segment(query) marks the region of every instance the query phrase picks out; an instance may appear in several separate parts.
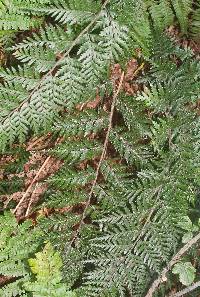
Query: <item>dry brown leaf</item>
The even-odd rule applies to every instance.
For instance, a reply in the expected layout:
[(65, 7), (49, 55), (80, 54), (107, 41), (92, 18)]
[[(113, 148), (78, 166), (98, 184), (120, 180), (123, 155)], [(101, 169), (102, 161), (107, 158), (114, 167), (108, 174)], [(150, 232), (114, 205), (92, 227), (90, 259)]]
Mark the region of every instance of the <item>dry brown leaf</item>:
[(137, 84), (126, 82), (124, 82), (124, 90), (126, 94), (132, 96), (130, 95), (135, 95), (139, 89), (139, 85)]
[(101, 101), (101, 98), (98, 93), (98, 89), (97, 88), (97, 93), (95, 99), (91, 101), (90, 101), (80, 104), (77, 105), (76, 108), (78, 111), (82, 111), (86, 109), (96, 109), (99, 105)]
[(113, 82), (117, 82), (115, 81), (120, 80), (122, 73), (121, 65), (119, 64), (114, 64), (111, 68), (111, 72), (110, 77)]
[(138, 63), (136, 59), (133, 59), (129, 60), (126, 67), (127, 67), (126, 73), (125, 76), (125, 81), (129, 81), (134, 79), (135, 78), (135, 74), (134, 74), (135, 72), (138, 68)]

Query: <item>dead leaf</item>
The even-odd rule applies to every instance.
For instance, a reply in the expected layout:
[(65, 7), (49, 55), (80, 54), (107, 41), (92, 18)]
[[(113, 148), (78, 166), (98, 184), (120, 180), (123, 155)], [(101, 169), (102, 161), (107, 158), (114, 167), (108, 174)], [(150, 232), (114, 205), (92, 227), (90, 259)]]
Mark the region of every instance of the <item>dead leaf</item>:
[(129, 60), (127, 64), (127, 68), (125, 76), (125, 81), (129, 81), (134, 79), (135, 78), (135, 74), (134, 74), (138, 67), (138, 63), (136, 59), (133, 59)]

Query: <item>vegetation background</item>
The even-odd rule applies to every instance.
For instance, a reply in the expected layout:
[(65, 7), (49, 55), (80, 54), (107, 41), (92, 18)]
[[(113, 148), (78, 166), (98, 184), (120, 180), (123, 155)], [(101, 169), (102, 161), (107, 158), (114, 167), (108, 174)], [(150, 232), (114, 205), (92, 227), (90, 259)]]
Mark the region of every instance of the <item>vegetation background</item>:
[(0, 0), (0, 213), (0, 297), (93, 297), (159, 297), (200, 296), (200, 156), (200, 0)]

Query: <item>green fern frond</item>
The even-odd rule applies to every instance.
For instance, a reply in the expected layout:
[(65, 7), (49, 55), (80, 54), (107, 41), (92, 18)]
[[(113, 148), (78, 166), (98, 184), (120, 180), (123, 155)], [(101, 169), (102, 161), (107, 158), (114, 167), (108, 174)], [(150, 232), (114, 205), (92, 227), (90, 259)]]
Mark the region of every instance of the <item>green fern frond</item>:
[(99, 11), (100, 7), (99, 2), (90, 0), (82, 1), (84, 0), (78, 1), (73, 1), (71, 0), (66, 2), (65, 0), (61, 0), (57, 1), (53, 0), (52, 2), (51, 0), (51, 5), (45, 8), (36, 8), (36, 11), (44, 13), (45, 11), (45, 14), (49, 15), (62, 24), (67, 24), (71, 25), (78, 24), (82, 24), (90, 22), (94, 17), (97, 12)]
[(110, 135), (110, 140), (114, 147), (116, 151), (120, 154), (121, 158), (126, 160), (126, 162), (130, 165), (135, 165), (141, 162), (146, 162), (147, 158), (151, 156), (150, 152), (147, 151), (146, 148), (144, 150), (138, 145), (132, 141), (132, 133), (129, 134), (129, 136), (127, 132), (125, 138), (123, 134), (119, 134), (118, 131), (113, 131)]
[(61, 189), (69, 190), (70, 189), (74, 189), (78, 190), (80, 188), (85, 186), (89, 183), (93, 181), (94, 177), (94, 171), (90, 168), (87, 169), (89, 170), (84, 171), (84, 177), (81, 171), (79, 172), (74, 171), (76, 170), (68, 170), (64, 169), (55, 176), (49, 179), (49, 182), (55, 186)]
[(54, 131), (59, 131), (60, 135), (68, 137), (73, 136), (84, 137), (88, 136), (93, 133), (95, 134), (99, 132), (108, 126), (108, 120), (105, 113), (99, 114), (97, 112), (93, 111), (85, 111), (81, 113), (69, 114), (64, 118), (64, 122), (63, 120), (57, 121), (54, 125)]
[(69, 39), (69, 46), (71, 45), (70, 38), (72, 38), (73, 34), (72, 29), (71, 31), (69, 27), (67, 31), (57, 25), (53, 26), (54, 25), (50, 24), (44, 28), (40, 28), (40, 29), (39, 33), (33, 33), (32, 37), (27, 37), (27, 39), (22, 42), (12, 46), (12, 49), (16, 51), (19, 54), (21, 50), (30, 49), (33, 47), (36, 48), (41, 49), (45, 47), (51, 49), (55, 52), (53, 53), (57, 53), (61, 52), (67, 48), (67, 39)]
[(22, 287), (23, 282), (28, 280), (30, 276), (27, 267), (27, 260), (30, 255), (37, 249), (40, 244), (41, 231), (36, 229), (31, 231), (31, 222), (27, 221), (20, 225), (18, 225), (14, 216), (11, 213), (7, 212), (0, 219), (0, 258), (0, 271), (1, 275), (7, 276), (13, 278), (13, 281), (9, 284), (0, 289), (1, 296), (15, 296), (18, 294), (21, 296), (27, 296), (24, 291)]
[[(81, 43), (85, 41), (85, 38), (81, 39), (79, 56), (80, 60), (74, 57), (69, 56), (62, 58), (60, 63), (57, 64), (54, 50), (50, 48), (43, 48), (43, 45), (38, 48), (38, 37), (34, 47), (28, 48), (26, 40), (23, 46), (20, 42), (19, 49), (15, 53), (19, 60), (33, 66), (38, 73), (43, 73), (49, 70), (48, 75), (44, 76), (33, 89), (30, 95), (26, 96), (20, 106), (2, 119), (2, 125), (0, 129), (2, 148), (6, 145), (6, 138), (11, 143), (17, 138), (23, 143), (30, 128), (37, 133), (40, 127), (45, 130), (50, 126), (58, 113), (62, 109), (64, 105), (71, 110), (77, 104), (89, 99), (95, 95), (95, 91), (92, 85), (87, 83), (91, 80), (86, 74), (89, 70), (91, 77), (96, 77), (96, 80), (100, 80), (101, 72), (97, 72), (96, 64), (92, 63), (90, 69), (88, 69), (88, 63), (83, 62), (83, 55), (88, 57), (87, 48), (81, 47)], [(121, 28), (115, 20), (109, 15), (104, 13), (101, 19), (100, 26), (103, 26), (99, 35), (100, 39), (97, 44), (102, 57), (101, 66), (103, 65), (106, 72), (111, 59), (118, 58), (126, 46), (127, 34), (127, 30), (123, 27)], [(55, 65), (59, 65), (54, 75), (51, 70), (54, 69)], [(68, 36), (66, 33), (66, 42), (68, 42)], [(90, 50), (91, 60), (93, 50)], [(57, 38), (54, 33), (53, 38)], [(84, 54), (84, 48), (87, 53)], [(90, 92), (90, 98), (87, 97)], [(40, 39), (44, 34), (43, 31)], [(28, 43), (31, 41), (28, 38)], [(42, 117), (38, 118), (39, 114)], [(86, 32), (85, 37), (88, 36)]]
[[(126, 296), (127, 288), (134, 296), (140, 296), (144, 293), (148, 280), (148, 271), (157, 272), (161, 271), (160, 260), (160, 256), (162, 259), (162, 263), (167, 262), (171, 254), (176, 247), (178, 243), (179, 236), (172, 222), (171, 215), (166, 211), (166, 207), (160, 209), (159, 202), (151, 202), (153, 205), (143, 208), (143, 210), (135, 208), (132, 209), (128, 208), (108, 216), (98, 221), (100, 228), (104, 235), (97, 237), (91, 241), (92, 254), (96, 253), (96, 257), (90, 258), (89, 263), (93, 263), (96, 267), (95, 271), (91, 271), (86, 277), (89, 292), (88, 296), (97, 294), (102, 295), (108, 290), (113, 287), (117, 288), (117, 291), (120, 296)], [(170, 241), (166, 240), (169, 229), (172, 236)], [(162, 228), (162, 234), (155, 234), (160, 227)], [(165, 215), (169, 218), (168, 222), (164, 219)], [(163, 224), (163, 218), (166, 222)], [(146, 206), (149, 205), (147, 201)]]
[(103, 25), (103, 30), (99, 33), (100, 39), (99, 46), (101, 47), (105, 57), (105, 59), (110, 61), (119, 60), (119, 56), (127, 49), (128, 35), (128, 28), (124, 26), (120, 26), (114, 19), (112, 15), (104, 13), (106, 14), (102, 16), (104, 17), (102, 21)]
[(193, 1), (191, 0), (173, 0), (172, 3), (174, 9), (180, 25), (182, 33), (184, 34), (188, 32), (188, 24), (189, 24), (188, 20), (188, 16), (189, 14), (192, 10), (192, 5)]
[(48, 52), (48, 53), (44, 50), (41, 47), (39, 50), (35, 49), (28, 49), (30, 50), (25, 49), (18, 51), (15, 52), (15, 57), (19, 59), (18, 60), (30, 66), (34, 65), (35, 69), (40, 73), (46, 72), (52, 68), (55, 62), (55, 56), (54, 51), (49, 49)]
[(83, 262), (84, 256), (88, 251), (88, 247), (86, 243), (87, 242), (86, 238), (88, 237), (90, 232), (86, 231), (84, 236), (84, 231), (82, 234), (81, 239), (75, 249), (70, 246), (70, 244), (72, 237), (72, 230), (78, 224), (80, 219), (80, 215), (75, 215), (67, 211), (66, 213), (54, 215), (49, 218), (50, 219), (45, 218), (41, 218), (40, 225), (44, 233), (44, 238), (52, 243), (59, 252), (62, 257), (63, 266), (62, 271), (64, 276), (64, 280), (70, 287), (74, 285), (82, 273), (84, 268), (84, 264)]
[(92, 36), (92, 34), (87, 34), (83, 40), (83, 44), (81, 46), (79, 50), (78, 55), (80, 55), (79, 60), (82, 63), (83, 67), (82, 73), (85, 78), (87, 79), (88, 83), (94, 85), (98, 82), (98, 78), (101, 73), (102, 80), (104, 76), (105, 76), (103, 72), (105, 71), (105, 64), (104, 51), (101, 50), (97, 40), (95, 41), (95, 37), (97, 36)]
[(192, 15), (192, 19), (190, 27), (190, 30), (193, 38), (198, 41), (199, 40), (200, 32), (200, 3), (198, 0), (197, 3), (197, 8), (193, 11)]
[(28, 5), (30, 9), (38, 5), (42, 5), (48, 4), (49, 0), (44, 0), (42, 3), (40, 0), (34, 1), (30, 0), (26, 1), (19, 1), (13, 0), (9, 1), (5, 0), (1, 0), (0, 3), (0, 14), (1, 18), (0, 25), (0, 30), (10, 30), (14, 31), (19, 30), (26, 30), (31, 28), (32, 27), (39, 27), (43, 21), (43, 17), (41, 16), (36, 18), (36, 17), (31, 16), (30, 12), (26, 9)]
[[(192, 19), (198, 11), (191, 1), (112, 0), (102, 5), (102, 1), (62, 0), (18, 0), (12, 0), (9, 16), (15, 19), (18, 14), (29, 20), (28, 29), (34, 16), (44, 23), (36, 32), (26, 31), (24, 41), (17, 35), (19, 43), (9, 49), (9, 60), (5, 70), (1, 69), (0, 122), (0, 146), (9, 156), (8, 145), (13, 146), (13, 150), (33, 134), (51, 132), (53, 139), (61, 136), (54, 146), (43, 153), (61, 159), (62, 167), (59, 171), (46, 179), (48, 189), (31, 213), (35, 226), (28, 221), (19, 224), (6, 213), (0, 218), (3, 222), (0, 235), (0, 274), (17, 277), (0, 289), (0, 296), (13, 297), (17, 294), (23, 296), (70, 296), (89, 297), (125, 297), (130, 296), (143, 297), (150, 286), (180, 247), (183, 232), (179, 226), (183, 217), (197, 212), (200, 180), (199, 160), (200, 142), (200, 125), (197, 117), (200, 81), (199, 63), (195, 52), (169, 37), (166, 27), (179, 23), (183, 34), (190, 32), (190, 11)], [(21, 172), (29, 155), (24, 144), (16, 154), (18, 159), (10, 166), (3, 165), (3, 174)], [(125, 72), (124, 80), (119, 87), (120, 74), (130, 68), (125, 61), (134, 57), (140, 66), (129, 81)], [(22, 191), (21, 179), (15, 180), (16, 185), (9, 186), (3, 175), (0, 185), (3, 196), (17, 190)], [(138, 92), (131, 96), (126, 95), (127, 87), (135, 86)], [(38, 253), (38, 248), (46, 241), (50, 242)], [(32, 269), (32, 274), (27, 261), (29, 256)], [(10, 2), (4, 1), (7, 11)], [(116, 72), (110, 69), (114, 63)], [(115, 103), (114, 110), (109, 108)]]
[(33, 282), (25, 282), (24, 287), (27, 291), (32, 292), (33, 296), (43, 297), (48, 295), (54, 297), (76, 297), (76, 294), (74, 292), (67, 290), (66, 285), (60, 282), (62, 279), (60, 269), (62, 266), (62, 262), (58, 252), (55, 252), (51, 244), (47, 243), (42, 252), (36, 253), (36, 259), (33, 258), (28, 260), (31, 270), (36, 276), (36, 280)]
[(70, 165), (74, 163), (80, 162), (86, 160), (90, 160), (101, 155), (102, 150), (102, 146), (98, 143), (93, 142), (89, 141), (82, 141), (81, 145), (79, 141), (71, 141), (70, 143), (68, 142), (64, 143), (61, 145), (52, 150), (52, 153), (56, 156), (60, 158), (66, 160), (64, 161), (70, 164)]
[(23, 88), (27, 89), (27, 91), (29, 91), (33, 89), (35, 87), (39, 80), (39, 74), (34, 71), (33, 68), (26, 68), (19, 66), (17, 69), (13, 67), (9, 69), (1, 69), (0, 75), (6, 82), (7, 83), (11, 85), (9, 86), (15, 85), (15, 83), (21, 84)]
[(174, 19), (174, 15), (170, 6), (170, 2), (167, 0), (162, 0), (157, 3), (157, 1), (151, 1), (153, 2), (150, 7), (150, 11), (153, 22), (155, 27), (161, 30), (165, 29), (166, 27), (172, 24)]

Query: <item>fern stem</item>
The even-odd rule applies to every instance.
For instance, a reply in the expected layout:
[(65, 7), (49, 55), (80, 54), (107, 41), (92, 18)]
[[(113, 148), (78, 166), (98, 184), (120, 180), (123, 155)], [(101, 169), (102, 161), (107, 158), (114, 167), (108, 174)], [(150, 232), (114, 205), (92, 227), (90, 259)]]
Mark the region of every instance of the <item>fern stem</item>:
[(144, 234), (146, 229), (147, 229), (150, 222), (151, 218), (153, 214), (156, 209), (158, 200), (159, 200), (162, 189), (162, 186), (158, 186), (160, 187), (156, 188), (155, 192), (153, 196), (156, 195), (156, 200), (155, 198), (154, 206), (148, 211), (150, 211), (145, 223), (138, 236), (134, 243), (133, 248), (135, 247), (138, 242), (142, 237)]
[(192, 285), (180, 291), (175, 294), (168, 296), (171, 297), (181, 297), (186, 294), (193, 291), (194, 290), (199, 287), (200, 287), (200, 281), (196, 282)]
[[(46, 159), (39, 170), (29, 186), (23, 195), (19, 202), (15, 208), (13, 212), (15, 214), (21, 205), (24, 201), (27, 196), (32, 188), (32, 187), (37, 180), (37, 179), (42, 171), (48, 163), (51, 157), (51, 156), (47, 157)], [(27, 211), (26, 212), (26, 216), (28, 215), (30, 207), (28, 207)], [(28, 205), (30, 206), (30, 204)]]
[[(20, 200), (13, 212), (14, 215), (16, 213), (18, 209), (24, 201), (27, 196), (31, 190), (33, 186), (37, 181), (37, 180), (41, 173), (44, 169), (45, 167), (51, 159), (51, 156), (48, 156), (45, 160), (35, 176), (31, 183), (28, 187), (27, 189)], [(33, 202), (32, 199), (30, 199), (26, 212), (25, 216), (26, 218), (29, 214), (32, 202)], [(60, 141), (59, 137), (54, 144), (57, 145)]]
[(166, 267), (164, 268), (159, 277), (155, 280), (150, 288), (147, 293), (145, 297), (152, 297), (154, 293), (161, 283), (168, 281), (166, 275), (171, 269), (181, 258), (190, 248), (200, 240), (200, 233), (199, 233), (194, 237), (179, 250), (177, 254), (173, 257)]
[(102, 152), (96, 171), (95, 178), (92, 185), (91, 189), (89, 193), (89, 196), (84, 209), (79, 225), (73, 236), (72, 240), (71, 240), (67, 254), (68, 254), (72, 246), (75, 242), (79, 234), (81, 228), (84, 222), (84, 220), (86, 217), (87, 210), (90, 205), (92, 196), (94, 191), (95, 186), (96, 186), (100, 171), (101, 166), (104, 159), (106, 155), (109, 138), (112, 127), (113, 117), (115, 107), (117, 99), (118, 96), (122, 87), (123, 82), (125, 73), (123, 71), (120, 80), (119, 85), (117, 89), (114, 94), (111, 109), (109, 119), (109, 123), (108, 128), (105, 139)]

